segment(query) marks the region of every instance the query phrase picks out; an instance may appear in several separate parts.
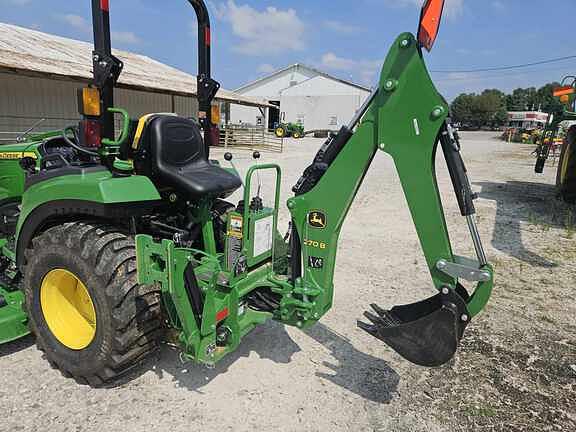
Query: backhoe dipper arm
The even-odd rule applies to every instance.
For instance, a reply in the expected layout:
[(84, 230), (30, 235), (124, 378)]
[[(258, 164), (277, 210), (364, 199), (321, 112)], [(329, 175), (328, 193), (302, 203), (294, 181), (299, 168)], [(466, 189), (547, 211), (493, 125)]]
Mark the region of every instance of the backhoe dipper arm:
[[(374, 306), (376, 314), (366, 313), (372, 324), (358, 324), (364, 329), (389, 345), (410, 361), (421, 365), (434, 366), (446, 363), (454, 354), (468, 320), (486, 306), (492, 287), (492, 270), (486, 262), (474, 220), (473, 197), (458, 145), (448, 122), (448, 105), (433, 85), (426, 68), (418, 42), (411, 33), (403, 33), (394, 43), (383, 66), (379, 87), (370, 98), (359, 126), (353, 132), (354, 124), (343, 128), (337, 136), (327, 141), (294, 189), (296, 196), (287, 202), (293, 219), (291, 259), (293, 283), (308, 295), (301, 298), (314, 304), (309, 314), (301, 313), (297, 318), (305, 324), (307, 316), (317, 317), (325, 313), (332, 305), (334, 268), (338, 239), (343, 222), (376, 152), (381, 150), (391, 155), (394, 160), (434, 284), (440, 294), (414, 305), (402, 306), (386, 311)], [(479, 261), (461, 259), (453, 254), (436, 179), (434, 163), (438, 141), (442, 145), (462, 215), (467, 217)], [(458, 277), (480, 283), (471, 297), (458, 282)]]

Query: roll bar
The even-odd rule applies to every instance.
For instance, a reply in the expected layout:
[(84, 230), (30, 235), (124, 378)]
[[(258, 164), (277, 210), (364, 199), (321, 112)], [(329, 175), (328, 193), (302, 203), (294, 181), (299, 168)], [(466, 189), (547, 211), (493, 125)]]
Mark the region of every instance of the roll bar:
[[(123, 68), (123, 63), (112, 54), (109, 11), (110, 7), (110, 0), (92, 0), (92, 8), (94, 39), (93, 64), (93, 83), (101, 92), (101, 115), (99, 119), (102, 127), (102, 137), (114, 141), (114, 116), (108, 109), (114, 107), (114, 88)], [(207, 155), (211, 142), (211, 104), (221, 84), (211, 78), (211, 37), (209, 13), (204, 0), (188, 0), (189, 4), (194, 8), (198, 23), (198, 57), (197, 96), (199, 103), (198, 119), (205, 133), (204, 138)]]

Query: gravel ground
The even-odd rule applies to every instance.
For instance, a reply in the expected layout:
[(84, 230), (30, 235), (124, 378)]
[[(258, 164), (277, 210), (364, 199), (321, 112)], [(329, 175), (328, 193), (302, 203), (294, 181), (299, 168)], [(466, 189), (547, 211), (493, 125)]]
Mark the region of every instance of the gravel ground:
[[(313, 329), (303, 332), (271, 322), (248, 334), (239, 350), (212, 369), (181, 363), (177, 352), (167, 347), (116, 386), (100, 390), (81, 386), (52, 370), (29, 338), (0, 347), (0, 410), (3, 414), (0, 430), (100, 431), (105, 430), (139, 431), (143, 430), (296, 431), (576, 431), (576, 308), (574, 300), (576, 222), (570, 208), (554, 200), (554, 167), (540, 177), (533, 173), (529, 146), (501, 143), (487, 133), (467, 133), (463, 135), (464, 154), (475, 189), (480, 195), (477, 205), (480, 229), (490, 261), (496, 266), (497, 278), (494, 297), (486, 311), (469, 326), (459, 354), (450, 365), (432, 370), (411, 366), (383, 344), (357, 329), (354, 322), (372, 301), (384, 306), (419, 300), (434, 293), (420, 248), (391, 160), (378, 154), (342, 231), (335, 278), (336, 294), (333, 310)], [(287, 140), (284, 154), (263, 153), (262, 162), (278, 162), (284, 167), (283, 201), (322, 140), (307, 139), (298, 141)], [(460, 217), (443, 162), (438, 160), (439, 180), (454, 248), (460, 255), (474, 255), (464, 219)], [(242, 172), (251, 163), (248, 152), (235, 152), (237, 166)], [(283, 230), (288, 213), (283, 211)]]

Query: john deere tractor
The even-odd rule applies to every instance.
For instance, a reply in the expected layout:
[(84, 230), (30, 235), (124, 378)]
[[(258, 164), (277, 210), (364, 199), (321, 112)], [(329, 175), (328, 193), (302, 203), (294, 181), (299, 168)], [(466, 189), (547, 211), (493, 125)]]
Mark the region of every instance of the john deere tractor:
[[(563, 79), (560, 87), (554, 89), (554, 95), (561, 103), (561, 108), (555, 112), (549, 114), (548, 120), (537, 149), (537, 158), (535, 168), (536, 173), (542, 173), (556, 139), (561, 129), (562, 124), (567, 121), (576, 122), (576, 77), (572, 76), (568, 76)], [(563, 141), (557, 170), (556, 183), (558, 195), (565, 201), (571, 203), (576, 202), (576, 123), (569, 127)]]
[[(177, 342), (184, 358), (212, 366), (239, 346), (243, 337), (258, 325), (271, 319), (303, 329), (314, 325), (332, 308), (337, 245), (343, 222), (377, 151), (393, 156), (437, 293), (427, 300), (386, 310), (374, 305), (359, 327), (388, 345), (406, 359), (424, 367), (446, 364), (455, 354), (467, 324), (486, 306), (493, 286), (493, 271), (486, 259), (475, 222), (473, 196), (460, 153), (460, 146), (448, 119), (448, 104), (435, 88), (424, 65), (423, 52), (433, 47), (441, 17), (444, 0), (428, 0), (423, 7), (418, 36), (403, 32), (393, 43), (382, 69), (380, 83), (348, 125), (324, 143), (293, 189), (294, 194), (286, 203), (292, 219), (287, 237), (277, 232), (281, 168), (275, 164), (254, 164), (242, 182), (236, 171), (210, 159), (211, 103), (219, 88), (210, 71), (210, 28), (208, 12), (204, 0), (188, 0), (198, 16), (198, 122), (170, 114), (151, 114), (135, 120), (114, 104), (114, 88), (124, 64), (111, 53), (108, 0), (92, 0), (94, 37), (93, 83), (79, 92), (80, 123), (52, 133), (28, 136), (24, 141), (0, 147), (0, 342), (6, 343), (31, 333), (52, 366), (80, 382), (95, 386), (111, 382), (137, 364), (163, 341)], [(460, 258), (452, 252), (433, 166), (437, 146), (443, 150), (462, 215), (466, 218), (476, 251), (476, 259)], [(267, 169), (276, 174), (274, 207), (265, 207), (259, 192), (252, 194), (252, 177)], [(234, 204), (226, 199), (244, 185), (243, 199)], [(123, 125), (117, 136), (113, 116), (121, 116)]]
[(304, 138), (304, 127), (299, 123), (286, 123), (284, 124), (278, 124), (275, 129), (275, 135), (279, 138), (292, 137), (296, 139)]

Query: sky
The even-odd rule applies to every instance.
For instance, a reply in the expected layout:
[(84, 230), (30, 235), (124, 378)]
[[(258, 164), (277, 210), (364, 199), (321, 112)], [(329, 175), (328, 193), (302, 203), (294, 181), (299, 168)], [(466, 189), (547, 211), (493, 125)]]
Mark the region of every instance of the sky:
[[(370, 87), (376, 85), (380, 69), (390, 45), (399, 33), (406, 31), (416, 32), (422, 0), (291, 0), (210, 0), (213, 42), (213, 76), (226, 88), (232, 90), (289, 64), (302, 63), (318, 68), (326, 72)], [(441, 92), (450, 100), (462, 92), (479, 92), (486, 88), (498, 88), (506, 92), (518, 87), (540, 86), (548, 82), (557, 81), (567, 74), (576, 74), (576, 59), (522, 69), (496, 72), (466, 73), (459, 71), (529, 63), (576, 54), (573, 32), (576, 0), (447, 0), (445, 15), (436, 45), (431, 53), (425, 55), (430, 70), (451, 72), (433, 72), (432, 76)], [(195, 15), (187, 1), (163, 0), (110, 0), (114, 47), (143, 54), (190, 73), (196, 74), (196, 36)], [(90, 0), (0, 0), (0, 21), (80, 40), (92, 41)]]

